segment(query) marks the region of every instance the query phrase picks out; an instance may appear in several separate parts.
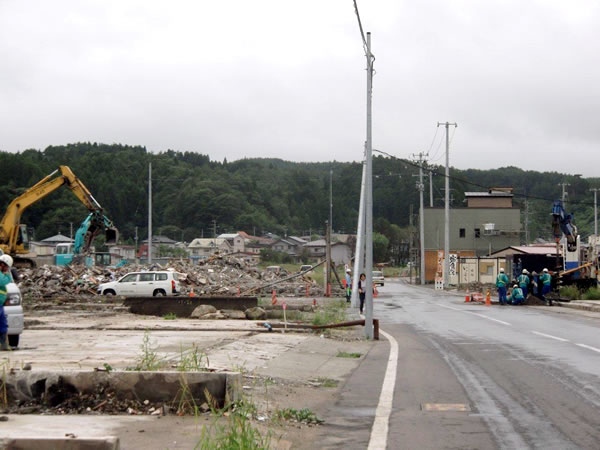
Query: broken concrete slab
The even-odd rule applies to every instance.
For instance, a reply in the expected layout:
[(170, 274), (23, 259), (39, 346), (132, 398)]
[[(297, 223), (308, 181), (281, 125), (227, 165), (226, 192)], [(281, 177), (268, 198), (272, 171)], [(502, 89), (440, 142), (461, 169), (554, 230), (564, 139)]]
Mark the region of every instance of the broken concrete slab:
[(168, 403), (176, 401), (183, 391), (187, 392), (197, 404), (215, 401), (221, 407), (227, 402), (235, 402), (240, 398), (241, 386), (241, 374), (236, 372), (217, 372), (141, 371), (62, 371), (15, 371), (7, 375), (5, 381), (9, 405), (38, 400), (53, 406), (60, 404), (66, 397), (94, 393), (98, 386), (107, 386), (120, 398), (157, 403)]
[(212, 296), (213, 297), (129, 297), (125, 300), (124, 305), (129, 307), (131, 312), (135, 314), (162, 316), (166, 314), (173, 313), (180, 317), (190, 317), (193, 311), (200, 305), (210, 305), (216, 308), (216, 310), (229, 309), (244, 311), (249, 308), (257, 306), (258, 302), (257, 297)]
[(250, 320), (261, 320), (266, 318), (267, 317), (266, 312), (265, 310), (259, 307), (254, 307), (252, 308), (246, 309), (245, 314), (246, 318)]
[(99, 450), (120, 450), (119, 439), (116, 437), (107, 437), (103, 438), (99, 437), (79, 438), (81, 437), (65, 437), (61, 438), (53, 437), (23, 437), (19, 438), (0, 438), (0, 448), (11, 450)]

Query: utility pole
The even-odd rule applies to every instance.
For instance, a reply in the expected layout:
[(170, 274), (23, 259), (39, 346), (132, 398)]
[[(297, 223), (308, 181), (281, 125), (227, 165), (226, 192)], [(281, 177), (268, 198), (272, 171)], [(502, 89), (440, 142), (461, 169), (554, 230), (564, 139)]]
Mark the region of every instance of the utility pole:
[(326, 231), (326, 256), (325, 273), (324, 282), (325, 296), (329, 296), (330, 292), (330, 285), (331, 263), (331, 237), (329, 221), (325, 221)]
[(361, 187), (358, 218), (357, 231), (357, 236), (354, 261), (353, 284), (351, 298), (352, 307), (359, 307), (358, 280), (364, 268), (365, 242), (365, 216), (364, 212), (365, 208), (364, 199), (366, 180), (366, 144), (365, 147), (365, 152), (363, 156), (363, 165)]
[(563, 183), (565, 182), (557, 184), (562, 187), (562, 197), (561, 197), (563, 205), (565, 212), (567, 212), (566, 202), (567, 200), (568, 194), (565, 188), (566, 186), (570, 186), (570, 184), (568, 183)]
[(412, 272), (414, 263), (413, 252), (413, 238), (414, 234), (413, 223), (413, 207), (412, 202), (409, 206), (409, 263), (409, 284), (412, 284)]
[(525, 244), (529, 246), (529, 202), (526, 197), (525, 202)]
[(333, 170), (330, 170), (330, 186), (329, 184), (330, 189), (329, 216), (329, 226), (331, 230), (332, 232), (333, 230), (332, 211), (333, 210), (332, 195), (332, 180)]
[(147, 248), (148, 264), (152, 264), (152, 166), (150, 161), (149, 164), (149, 174), (148, 207), (148, 246)]
[(598, 228), (597, 201), (597, 193), (599, 189), (597, 188), (593, 188), (589, 190), (594, 192), (594, 235), (597, 236), (598, 232)]
[(139, 263), (138, 260), (138, 226), (136, 226), (135, 229), (135, 234), (134, 238), (135, 242), (135, 250), (134, 257), (136, 264)]
[(446, 150), (445, 181), (445, 227), (444, 252), (443, 288), (448, 288), (449, 282), (449, 255), (450, 249), (449, 242), (450, 238), (449, 231), (449, 213), (450, 201), (449, 196), (450, 192), (449, 183), (449, 127), (452, 126), (457, 127), (457, 123), (444, 122), (446, 123), (438, 122), (437, 126), (444, 125), (446, 129)]
[(70, 222), (70, 238), (73, 239), (73, 222)]
[(432, 209), (434, 205), (433, 200), (433, 181), (432, 183), (433, 175), (433, 171), (429, 171), (430, 191), (430, 206)]
[(423, 175), (424, 153), (420, 152), (418, 155), (419, 169), (419, 181), (416, 186), (419, 191), (420, 202), (419, 217), (419, 240), (420, 246), (419, 250), (420, 256), (420, 268), (419, 272), (420, 284), (423, 285), (425, 284), (425, 265), (424, 242), (424, 198), (423, 200), (424, 190)]
[(367, 137), (366, 160), (365, 219), (366, 250), (365, 253), (366, 291), (365, 335), (367, 339), (372, 340), (374, 332), (373, 327), (373, 282), (372, 278), (373, 264), (373, 197), (372, 182), (373, 178), (372, 173), (372, 88), (373, 66), (373, 56), (371, 52), (371, 35), (368, 31), (366, 52), (367, 62), (367, 120), (366, 133)]

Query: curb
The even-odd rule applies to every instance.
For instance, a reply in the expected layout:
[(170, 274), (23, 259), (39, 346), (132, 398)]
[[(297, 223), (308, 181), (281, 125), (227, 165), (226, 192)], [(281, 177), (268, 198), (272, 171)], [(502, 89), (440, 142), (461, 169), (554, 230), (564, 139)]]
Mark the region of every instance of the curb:
[(600, 313), (600, 304), (599, 306), (593, 305), (577, 304), (573, 304), (568, 302), (564, 302), (556, 301), (555, 302), (558, 306), (573, 309), (584, 310), (582, 311), (596, 312)]

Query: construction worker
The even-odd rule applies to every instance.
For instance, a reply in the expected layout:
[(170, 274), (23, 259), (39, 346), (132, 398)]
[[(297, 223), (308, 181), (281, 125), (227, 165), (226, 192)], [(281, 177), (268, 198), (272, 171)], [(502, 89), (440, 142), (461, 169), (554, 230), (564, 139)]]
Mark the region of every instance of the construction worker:
[(524, 303), (525, 301), (522, 288), (517, 284), (514, 284), (511, 294), (508, 299), (508, 303), (514, 305), (519, 305)]
[(520, 289), (521, 287), (522, 293), (524, 298), (527, 298), (528, 292), (528, 288), (530, 283), (530, 279), (528, 275), (528, 271), (525, 269), (523, 269), (522, 273), (517, 279)]
[(541, 296), (542, 300), (552, 306), (552, 299), (547, 300), (545, 296), (551, 291), (551, 276), (547, 268), (544, 268), (542, 274), (539, 278), (539, 283), (542, 285), (541, 290)]
[(13, 262), (12, 257), (5, 254), (0, 256), (0, 350), (5, 351), (10, 350), (7, 337), (8, 327), (7, 318), (4, 309), (4, 305), (7, 295), (7, 285), (13, 281), (10, 269), (11, 269)]
[(351, 270), (348, 268), (346, 271), (345, 277), (346, 297), (347, 302), (350, 302), (351, 296), (352, 283), (351, 274)]
[(507, 301), (506, 292), (507, 286), (509, 282), (508, 278), (504, 272), (504, 268), (500, 268), (500, 272), (497, 277), (496, 284), (499, 296), (499, 301), (501, 305), (505, 305)]

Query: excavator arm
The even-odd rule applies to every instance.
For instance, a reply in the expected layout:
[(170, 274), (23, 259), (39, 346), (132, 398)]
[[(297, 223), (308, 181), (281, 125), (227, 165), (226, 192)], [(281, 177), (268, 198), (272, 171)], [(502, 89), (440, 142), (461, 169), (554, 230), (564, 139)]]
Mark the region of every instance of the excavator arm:
[[(41, 180), (10, 203), (0, 223), (0, 248), (6, 253), (13, 255), (28, 253), (20, 239), (20, 222), (22, 215), (27, 208), (63, 186), (68, 187), (81, 202), (87, 207), (91, 214), (90, 224), (103, 227), (106, 231), (108, 244), (116, 243), (118, 235), (117, 231), (112, 224), (102, 213), (102, 208), (84, 184), (74, 174), (68, 166), (59, 166), (59, 168)], [(87, 247), (92, 244), (90, 239)], [(55, 176), (59, 172), (60, 176)]]
[(567, 247), (569, 251), (574, 251), (577, 247), (577, 237), (578, 235), (577, 228), (572, 221), (573, 217), (572, 215), (566, 213), (563, 207), (563, 202), (560, 200), (555, 200), (552, 208), (553, 224), (553, 232), (556, 242), (559, 242), (563, 234), (566, 238), (567, 242)]

